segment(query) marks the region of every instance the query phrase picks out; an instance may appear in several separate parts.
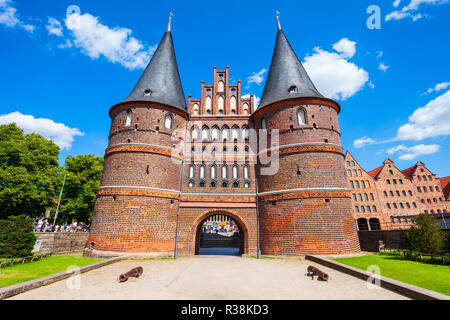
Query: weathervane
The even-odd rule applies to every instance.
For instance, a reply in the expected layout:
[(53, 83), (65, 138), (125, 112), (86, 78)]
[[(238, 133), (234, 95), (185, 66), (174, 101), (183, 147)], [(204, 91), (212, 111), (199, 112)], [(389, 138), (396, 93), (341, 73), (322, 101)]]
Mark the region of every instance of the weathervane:
[(276, 17), (278, 25), (278, 29), (281, 30), (281, 27), (279, 19), (280, 12), (279, 11), (275, 11), (276, 13)]
[(171, 20), (174, 15), (171, 11), (169, 14), (169, 21), (167, 29), (167, 31), (171, 31)]

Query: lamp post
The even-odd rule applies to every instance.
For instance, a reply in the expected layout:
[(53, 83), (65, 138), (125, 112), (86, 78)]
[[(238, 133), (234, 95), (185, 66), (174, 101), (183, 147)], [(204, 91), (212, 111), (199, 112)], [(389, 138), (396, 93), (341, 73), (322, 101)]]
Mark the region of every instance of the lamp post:
[(63, 191), (66, 178), (68, 174), (67, 173), (64, 175), (64, 179), (62, 185), (62, 189), (61, 187), (58, 203), (57, 208), (55, 214), (53, 225), (55, 225), (59, 210), (61, 199)]

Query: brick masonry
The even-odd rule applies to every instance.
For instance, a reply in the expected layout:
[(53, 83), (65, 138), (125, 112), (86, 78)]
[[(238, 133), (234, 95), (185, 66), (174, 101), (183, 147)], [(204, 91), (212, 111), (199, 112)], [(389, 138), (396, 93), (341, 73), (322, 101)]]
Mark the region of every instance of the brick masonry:
[(444, 215), (448, 217), (448, 201), (445, 201), (445, 196), (439, 179), (420, 161), (412, 167), (402, 170), (398, 169), (391, 159), (386, 159), (382, 166), (371, 171), (366, 172), (348, 151), (345, 158), (348, 183), (352, 193), (352, 200), (353, 216), (359, 231), (369, 230), (373, 231), (380, 230), (396, 230), (409, 228), (412, 223), (411, 218), (421, 213), (435, 215), (439, 220)]
[[(341, 146), (338, 116), (341, 107), (333, 100), (317, 98), (299, 98), (278, 102), (255, 111), (253, 96), (241, 97), (241, 83), (229, 84), (229, 67), (224, 70), (214, 69), (213, 85), (206, 85), (202, 80), (200, 100), (189, 95), (187, 112), (157, 103), (127, 102), (113, 106), (110, 111), (112, 121), (102, 180), (95, 207), (88, 247), (98, 251), (122, 253), (146, 253), (169, 255), (173, 253), (177, 234), (177, 247), (180, 254), (193, 255), (199, 252), (201, 226), (210, 216), (220, 214), (232, 218), (240, 228), (240, 250), (242, 254), (256, 255), (258, 248), (258, 212), (260, 219), (260, 247), (263, 255), (348, 254), (360, 251), (351, 205), (351, 195), (347, 184), (343, 150)], [(274, 175), (261, 175), (263, 165), (254, 161), (257, 152), (245, 137), (244, 130), (261, 129), (261, 118), (266, 120), (269, 136), (279, 129), (279, 143), (268, 145), (270, 154), (279, 153), (279, 168)], [(297, 123), (297, 111), (300, 106), (307, 112), (306, 124)], [(132, 112), (132, 122), (126, 127), (126, 115)], [(172, 119), (170, 128), (164, 127), (167, 116)]]

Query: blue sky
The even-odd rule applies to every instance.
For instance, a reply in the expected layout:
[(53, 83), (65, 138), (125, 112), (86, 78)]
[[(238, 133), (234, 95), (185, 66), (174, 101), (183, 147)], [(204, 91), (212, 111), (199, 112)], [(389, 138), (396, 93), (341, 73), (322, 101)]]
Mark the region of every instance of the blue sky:
[[(229, 64), (232, 80), (242, 80), (246, 92), (261, 96), (273, 49), (276, 32), (275, 10), (280, 11), (280, 20), (285, 34), (319, 90), (341, 103), (340, 123), (343, 147), (352, 153), (367, 171), (377, 167), (389, 156), (401, 170), (421, 160), (439, 177), (450, 175), (449, 161), (450, 109), (450, 69), (449, 58), (450, 0), (332, 1), (231, 1), (223, 2), (199, 1), (173, 1), (168, 3), (149, 1), (50, 1), (0, 0), (0, 71), (0, 123), (17, 122), (28, 132), (34, 131), (51, 138), (62, 147), (60, 155), (62, 162), (68, 154), (93, 154), (102, 156), (106, 147), (110, 121), (107, 113), (110, 107), (126, 98), (138, 79), (167, 26), (169, 12), (173, 11), (172, 30), (179, 67), (185, 94), (199, 98), (201, 80), (211, 83), (213, 65), (222, 68)], [(370, 15), (366, 11), (371, 4), (380, 7), (380, 29), (368, 29), (366, 22)], [(67, 15), (69, 5), (76, 5), (80, 10)]]

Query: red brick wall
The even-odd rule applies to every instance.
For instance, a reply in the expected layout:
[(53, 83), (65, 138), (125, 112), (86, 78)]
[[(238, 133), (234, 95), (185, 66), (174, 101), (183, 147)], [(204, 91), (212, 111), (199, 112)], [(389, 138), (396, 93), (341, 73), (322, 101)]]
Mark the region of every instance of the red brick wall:
[[(295, 107), (288, 101), (281, 103), (274, 109), (269, 105), (252, 116), (259, 129), (263, 115), (266, 120), (268, 129), (280, 129), (280, 139), (279, 144), (280, 150), (279, 171), (273, 176), (258, 176), (259, 192), (266, 193), (259, 196), (259, 211), (261, 219), (261, 246), (262, 254), (275, 255), (330, 254), (346, 254), (360, 251), (355, 225), (352, 215), (350, 195), (345, 174), (344, 157), (341, 149), (326, 148), (331, 144), (340, 145), (340, 136), (337, 117), (337, 108), (333, 105), (328, 106), (328, 101), (323, 100), (323, 105), (309, 103), (307, 99), (297, 99)], [(298, 148), (298, 152), (283, 154), (283, 145), (301, 143), (312, 147)], [(307, 111), (307, 125), (298, 125), (296, 112), (299, 105)], [(304, 187), (304, 193), (291, 190)], [(314, 192), (315, 188), (321, 188), (321, 192)], [(269, 112), (263, 112), (266, 107)], [(273, 191), (282, 191), (274, 194)]]

